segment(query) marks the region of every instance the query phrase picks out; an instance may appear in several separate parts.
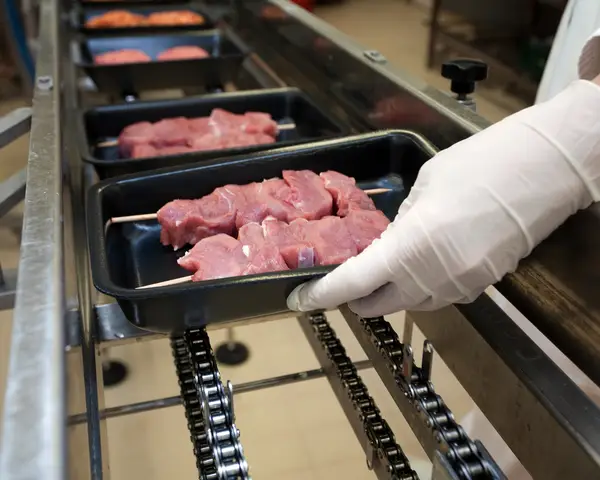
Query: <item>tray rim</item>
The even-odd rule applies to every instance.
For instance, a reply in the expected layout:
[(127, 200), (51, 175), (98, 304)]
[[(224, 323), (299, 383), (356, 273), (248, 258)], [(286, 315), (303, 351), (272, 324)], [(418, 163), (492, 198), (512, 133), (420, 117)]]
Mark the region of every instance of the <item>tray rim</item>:
[[(148, 177), (165, 176), (175, 173), (190, 171), (199, 171), (217, 167), (224, 164), (231, 165), (250, 162), (268, 153), (262, 150), (253, 154), (221, 158), (189, 165), (179, 166), (110, 178), (97, 183), (88, 190), (86, 203), (89, 252), (95, 251), (96, 255), (90, 255), (92, 278), (95, 286), (100, 292), (120, 300), (136, 301), (184, 294), (209, 287), (214, 288), (225, 288), (231, 284), (260, 283), (273, 281), (279, 278), (310, 280), (325, 275), (337, 266), (328, 266), (252, 275), (211, 280), (145, 289), (126, 288), (115, 284), (110, 277), (106, 246), (106, 234), (101, 216), (101, 202), (103, 191), (110, 186), (143, 180)], [(299, 150), (309, 151), (325, 147), (348, 144), (369, 139), (403, 136), (408, 138), (432, 158), (439, 150), (421, 134), (409, 130), (389, 129), (312, 142), (290, 147), (268, 150), (269, 155)], [(88, 214), (92, 204), (97, 210), (93, 216)]]
[[(348, 128), (343, 127), (342, 123), (332, 118), (313, 101), (311, 97), (301, 90), (295, 87), (279, 87), (281, 88), (247, 90), (191, 96), (179, 99), (136, 101), (136, 105), (158, 106), (166, 104), (181, 103), (197, 100), (201, 101), (211, 99), (257, 96), (261, 96), (266, 94), (274, 96), (288, 94), (294, 94), (300, 97), (329, 120), (339, 131), (340, 135), (348, 134)], [(195, 155), (211, 152), (194, 152), (178, 155), (172, 155), (139, 159), (125, 159), (103, 160), (93, 156), (87, 137), (84, 118), (86, 114), (93, 111), (105, 111), (115, 107), (128, 104), (124, 102), (117, 104), (104, 105), (87, 109), (79, 112), (78, 131), (80, 154), (84, 162), (100, 167), (112, 167), (144, 164), (157, 159), (176, 158), (183, 156), (191, 158)], [(298, 143), (294, 141), (282, 142), (264, 145), (266, 151), (292, 146)], [(213, 151), (218, 152), (232, 152), (222, 158), (230, 157), (243, 154), (244, 147), (239, 147)], [(211, 160), (198, 160), (205, 164)], [(306, 143), (312, 143), (309, 138)], [(312, 141), (318, 141), (318, 137)], [(161, 168), (173, 168), (169, 166)]]

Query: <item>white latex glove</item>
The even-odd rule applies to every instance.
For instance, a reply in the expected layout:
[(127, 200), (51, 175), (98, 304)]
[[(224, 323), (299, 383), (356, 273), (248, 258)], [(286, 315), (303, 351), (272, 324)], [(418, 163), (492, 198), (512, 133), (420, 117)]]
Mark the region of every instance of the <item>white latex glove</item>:
[(472, 301), (489, 286), (516, 269), (518, 262), (571, 215), (600, 199), (600, 86), (580, 79), (551, 100), (519, 112), (438, 154), (423, 167), (409, 196), (400, 208), (396, 218), (383, 235), (361, 254), (349, 260), (325, 277), (298, 287), (288, 298), (289, 309), (301, 311), (333, 308), (348, 302), (352, 310), (363, 317), (373, 317), (403, 310), (434, 310), (450, 304)]

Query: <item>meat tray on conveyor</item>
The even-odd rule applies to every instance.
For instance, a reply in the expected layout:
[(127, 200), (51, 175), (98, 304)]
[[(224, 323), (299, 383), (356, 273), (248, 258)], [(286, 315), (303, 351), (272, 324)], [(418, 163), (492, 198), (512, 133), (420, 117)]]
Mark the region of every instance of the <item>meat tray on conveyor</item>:
[(402, 131), (387, 131), (324, 141), (205, 163), (106, 180), (92, 187), (88, 193), (87, 214), (92, 273), (96, 287), (108, 295), (116, 298), (130, 322), (142, 328), (162, 332), (179, 332), (194, 326), (286, 312), (286, 296), (299, 284), (327, 273), (332, 267), (318, 267), (137, 290), (137, 287), (184, 276), (187, 272), (178, 266), (177, 259), (182, 254), (160, 244), (160, 225), (155, 220), (115, 224), (105, 231), (106, 222), (113, 217), (155, 212), (169, 201), (179, 198), (199, 198), (226, 184), (242, 184), (280, 176), (283, 170), (311, 170), (317, 173), (334, 170), (355, 178), (362, 189), (389, 188), (389, 192), (373, 197), (376, 205), (389, 219), (393, 219), (415, 179), (420, 167), (435, 154), (435, 148), (419, 135)]
[[(157, 5), (114, 5), (106, 6), (99, 4), (95, 6), (75, 6), (71, 12), (71, 19), (72, 27), (88, 34), (98, 35), (133, 34), (160, 34), (171, 31), (194, 30), (206, 30), (215, 28), (215, 24), (207, 13), (205, 9), (199, 8), (195, 4), (187, 3), (164, 3)], [(188, 11), (201, 15), (204, 19), (203, 24), (193, 25), (185, 25), (163, 26), (158, 25), (103, 28), (87, 28), (85, 23), (94, 18), (112, 11), (126, 11), (136, 15), (147, 16), (153, 13), (179, 11)]]
[[(192, 34), (88, 38), (73, 43), (73, 62), (85, 71), (100, 91), (119, 94), (132, 94), (146, 90), (153, 90), (202, 86), (219, 86), (231, 81), (236, 77), (247, 52), (237, 45), (223, 32), (213, 30)], [(154, 61), (122, 64), (100, 65), (94, 64), (94, 57), (100, 54), (123, 49), (132, 49), (142, 51), (151, 57)], [(211, 56), (207, 58), (160, 61), (156, 60), (158, 54), (168, 49), (181, 46), (195, 46), (206, 50)]]
[[(275, 89), (213, 94), (174, 100), (138, 102), (97, 107), (83, 113), (80, 137), (84, 161), (94, 164), (101, 178), (170, 166), (178, 165), (290, 145), (341, 135), (349, 133), (338, 123), (327, 115), (312, 102), (310, 98), (295, 88)], [(144, 121), (154, 122), (167, 118), (208, 116), (214, 108), (221, 108), (236, 114), (252, 111), (268, 113), (280, 124), (294, 124), (296, 128), (283, 130), (278, 134), (277, 143), (229, 149), (198, 152), (166, 156), (135, 159), (121, 158), (118, 146), (97, 147), (100, 143), (116, 139), (123, 128), (134, 123)]]

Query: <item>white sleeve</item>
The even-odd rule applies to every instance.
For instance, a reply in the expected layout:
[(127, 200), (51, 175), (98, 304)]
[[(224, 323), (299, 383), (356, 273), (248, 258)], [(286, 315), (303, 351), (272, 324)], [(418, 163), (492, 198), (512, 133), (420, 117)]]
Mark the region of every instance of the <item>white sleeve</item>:
[(588, 39), (582, 50), (578, 64), (578, 71), (580, 79), (588, 80), (592, 80), (600, 74), (600, 28)]

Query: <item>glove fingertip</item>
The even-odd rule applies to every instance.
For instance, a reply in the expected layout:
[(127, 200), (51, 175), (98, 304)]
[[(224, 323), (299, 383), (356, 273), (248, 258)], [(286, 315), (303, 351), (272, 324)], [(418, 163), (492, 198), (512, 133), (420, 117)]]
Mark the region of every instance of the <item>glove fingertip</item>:
[(308, 285), (306, 283), (300, 285), (293, 290), (287, 298), (287, 306), (291, 311), (304, 312), (308, 310), (302, 305), (302, 297), (301, 293), (303, 289)]

